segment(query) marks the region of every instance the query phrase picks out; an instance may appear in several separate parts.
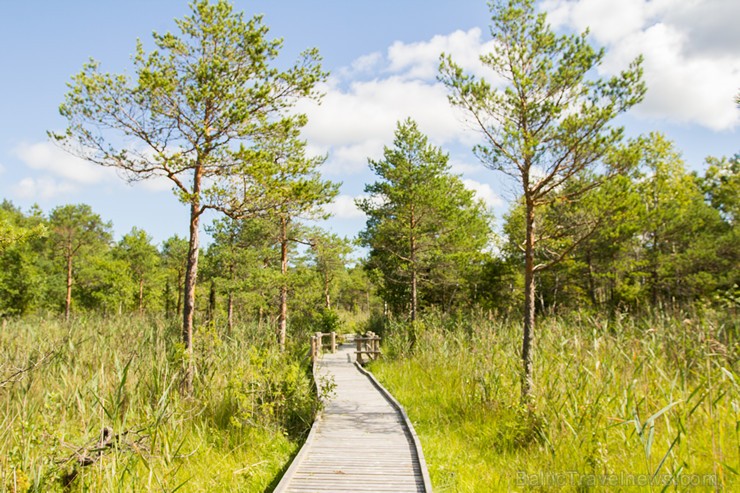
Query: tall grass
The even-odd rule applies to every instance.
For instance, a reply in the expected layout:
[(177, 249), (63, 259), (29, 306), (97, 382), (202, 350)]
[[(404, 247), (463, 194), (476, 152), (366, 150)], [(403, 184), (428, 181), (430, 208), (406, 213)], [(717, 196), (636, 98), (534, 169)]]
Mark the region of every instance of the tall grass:
[(736, 491), (740, 486), (740, 373), (738, 369), (740, 322), (729, 317), (710, 313), (688, 319), (655, 314), (645, 318), (622, 318), (611, 320), (582, 316), (544, 319), (538, 326), (534, 364), (535, 386), (534, 410), (523, 409), (519, 404), (520, 325), (478, 319), (453, 321), (430, 317), (415, 326), (416, 342), (412, 351), (407, 329), (399, 325), (387, 327), (385, 349), (390, 358), (374, 364), (372, 370), (406, 408), (419, 434), (436, 491), (486, 492), (491, 491), (613, 491), (638, 489), (648, 491), (682, 491), (698, 485), (701, 490)]
[(54, 320), (12, 320), (0, 333), (0, 491), (20, 492), (25, 491), (150, 491), (173, 492), (264, 491), (273, 482), (296, 449), (302, 435), (309, 428), (318, 405), (299, 349), (282, 354), (264, 342), (265, 334), (257, 334), (254, 327), (240, 327), (231, 338), (222, 337), (212, 325), (199, 328), (194, 340), (198, 371), (192, 397), (182, 397), (179, 392), (182, 356), (178, 327), (163, 320), (142, 318), (122, 319), (81, 318), (67, 324)]

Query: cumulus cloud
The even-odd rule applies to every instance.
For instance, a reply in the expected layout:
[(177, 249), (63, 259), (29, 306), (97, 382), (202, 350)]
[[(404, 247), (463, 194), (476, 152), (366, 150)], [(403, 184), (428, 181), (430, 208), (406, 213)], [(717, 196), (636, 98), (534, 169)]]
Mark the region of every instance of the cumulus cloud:
[(354, 82), (346, 89), (335, 86), (324, 87), (325, 95), (320, 105), (305, 101), (297, 109), (309, 115), (309, 122), (304, 132), (313, 144), (327, 147), (352, 144), (373, 139), (387, 142), (392, 137), (396, 122), (410, 116), (415, 119), (430, 137), (439, 141), (448, 141), (460, 135), (461, 130), (456, 115), (447, 100), (447, 93), (441, 85), (417, 80), (408, 80), (394, 75), (386, 78)]
[(460, 122), (457, 112), (448, 104), (446, 90), (439, 84), (391, 76), (386, 78), (354, 82), (344, 89), (335, 86), (326, 88), (322, 104), (303, 103), (299, 110), (308, 114), (309, 122), (304, 131), (304, 135), (313, 146), (328, 152), (329, 158), (323, 170), (330, 174), (356, 174), (366, 169), (368, 158), (375, 159), (381, 157), (383, 145), (391, 145), (397, 122), (410, 117), (417, 121), (422, 132), (429, 136), (433, 143), (441, 145), (469, 140), (470, 136)]
[(365, 214), (355, 205), (355, 197), (347, 195), (338, 195), (333, 202), (324, 207), (326, 212), (332, 214), (334, 218), (341, 219), (365, 219)]
[(313, 146), (329, 154), (329, 159), (322, 170), (328, 174), (356, 174), (366, 169), (368, 158), (376, 159), (381, 156), (383, 145), (391, 145), (397, 122), (410, 117), (418, 123), (421, 131), (428, 136), (433, 144), (441, 146), (460, 144), (469, 147), (478, 137), (462, 124), (463, 118), (459, 111), (449, 104), (445, 87), (435, 80), (441, 52), (450, 53), (454, 60), (470, 72), (493, 80), (493, 75), (479, 62), (479, 55), (491, 50), (491, 42), (485, 42), (479, 27), (466, 31), (456, 31), (447, 35), (438, 35), (429, 40), (412, 43), (394, 42), (385, 53), (375, 52), (359, 57), (319, 89), (325, 94), (321, 104), (305, 101), (299, 103), (297, 110), (310, 116), (303, 134)]
[(493, 41), (483, 41), (481, 28), (473, 28), (467, 31), (458, 30), (448, 35), (436, 35), (431, 40), (412, 43), (404, 43), (397, 41), (388, 49), (389, 71), (403, 74), (406, 78), (436, 79), (440, 55), (444, 53), (450, 55), (454, 61), (468, 72), (492, 80), (497, 76), (480, 62), (480, 55), (491, 51), (493, 47)]
[(483, 183), (469, 179), (462, 179), (464, 186), (474, 192), (476, 197), (484, 202), (490, 208), (503, 206), (504, 202), (500, 196), (495, 192), (489, 184)]
[(374, 52), (369, 54), (363, 55), (354, 60), (349, 67), (345, 67), (339, 70), (339, 76), (342, 78), (352, 78), (361, 75), (373, 72), (383, 61), (383, 55), (379, 52)]
[(645, 80), (649, 88), (644, 102), (635, 109), (636, 113), (649, 117), (684, 123), (695, 123), (714, 130), (733, 129), (740, 121), (740, 116), (733, 102), (740, 78), (740, 33), (735, 26), (736, 20), (740, 15), (740, 3), (734, 0), (625, 0), (618, 2), (607, 0), (546, 0), (541, 4), (553, 25), (582, 31), (589, 27), (595, 42), (607, 46), (607, 55), (601, 68), (602, 74), (611, 75), (626, 67), (628, 63), (641, 53), (644, 57)]
[(77, 184), (88, 185), (97, 184), (116, 176), (114, 170), (96, 165), (69, 154), (48, 142), (38, 142), (33, 144), (23, 143), (19, 144), (14, 150), (14, 154), (29, 168), (51, 174)]
[(362, 141), (347, 145), (342, 145), (337, 147), (330, 153), (329, 158), (322, 168), (322, 172), (328, 175), (352, 175), (360, 173), (367, 169), (368, 165), (368, 159), (377, 159), (381, 157), (385, 143), (379, 139), (369, 139), (371, 140)]
[(15, 185), (13, 192), (17, 198), (30, 200), (41, 199), (49, 199), (58, 196), (72, 193), (78, 190), (77, 186), (69, 182), (56, 180), (50, 177), (41, 177), (37, 179), (29, 178), (25, 178)]
[(682, 48), (688, 41), (686, 34), (667, 24), (658, 23), (620, 43), (605, 61), (605, 68), (611, 72), (617, 71), (617, 64), (640, 53), (645, 56), (645, 79), (649, 89), (644, 101), (637, 109), (638, 113), (655, 118), (662, 118), (684, 123), (697, 123), (713, 130), (731, 129), (738, 124), (740, 116), (733, 102), (740, 78), (740, 55), (734, 59), (719, 60), (704, 56), (686, 56)]

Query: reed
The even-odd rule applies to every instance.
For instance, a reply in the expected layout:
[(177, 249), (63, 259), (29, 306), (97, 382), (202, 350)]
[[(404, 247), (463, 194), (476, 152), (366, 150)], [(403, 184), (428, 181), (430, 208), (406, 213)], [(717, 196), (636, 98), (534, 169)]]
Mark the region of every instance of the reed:
[(535, 364), (536, 390), (533, 410), (520, 408), (518, 379), (520, 327), (515, 324), (491, 321), (482, 317), (452, 321), (434, 315), (415, 325), (416, 343), (411, 350), (407, 329), (401, 326), (386, 326), (386, 359), (373, 364), (372, 370), (406, 408), (419, 434), (436, 491), (474, 492), (551, 490), (578, 491), (610, 491), (636, 488), (645, 491), (682, 491), (701, 484), (700, 490), (734, 491), (740, 484), (740, 422), (739, 321), (725, 315), (708, 311), (692, 317), (652, 314), (645, 317), (608, 319), (578, 314), (542, 320), (537, 331)]
[(39, 491), (126, 491), (191, 492), (264, 491), (274, 481), (297, 448), (312, 421), (318, 405), (304, 359), (303, 348), (294, 348), (282, 354), (251, 326), (238, 327), (230, 338), (220, 334), (213, 325), (198, 328), (195, 351), (198, 371), (192, 396), (184, 397), (179, 392), (182, 351), (177, 323), (155, 318), (82, 318), (66, 323), (53, 319), (11, 320), (0, 334), (0, 492)]

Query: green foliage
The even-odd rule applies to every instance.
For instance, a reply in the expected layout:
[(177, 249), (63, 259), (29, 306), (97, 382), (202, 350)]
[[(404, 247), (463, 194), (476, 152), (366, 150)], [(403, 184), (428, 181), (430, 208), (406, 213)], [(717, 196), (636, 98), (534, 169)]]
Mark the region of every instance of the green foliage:
[(364, 188), (369, 197), (358, 201), (357, 206), (368, 215), (366, 229), (360, 233), (360, 242), (371, 249), (367, 268), (380, 274), (380, 294), (396, 314), (407, 312), (414, 314), (419, 306), (459, 307), (466, 300), (468, 283), (484, 258), (482, 251), (488, 243), (490, 232), (490, 216), (482, 202), (474, 200), (473, 193), (465, 188), (460, 178), (450, 174), (449, 156), (430, 144), (411, 119), (398, 123), (393, 148), (385, 148), (383, 161), (368, 163), (380, 180)]
[(176, 235), (165, 240), (162, 244), (160, 254), (165, 286), (164, 291), (165, 314), (169, 317), (173, 312), (177, 313), (181, 313), (181, 307), (188, 250), (188, 241)]
[[(268, 39), (268, 29), (259, 15), (247, 20), (226, 0), (199, 0), (190, 4), (191, 14), (176, 21), (179, 33), (153, 34), (156, 49), (147, 53), (139, 41), (133, 59), (133, 75), (104, 73), (99, 63), (91, 59), (74, 77), (59, 111), (69, 124), (64, 134), (49, 134), (70, 152), (95, 163), (120, 169), (132, 180), (167, 177), (180, 201), (189, 206), (188, 254), (183, 284), (183, 341), (186, 353), (191, 354), (198, 272), (200, 218), (209, 209), (235, 217), (251, 217), (288, 203), (304, 203), (304, 195), (327, 193), (332, 186), (317, 179), (282, 181), (286, 172), (304, 174), (318, 165), (322, 159), (304, 159), (305, 143), (299, 140), (300, 130), (307, 122), (306, 116), (291, 110), (300, 98), (319, 98), (314, 87), (328, 76), (321, 70), (319, 52), (313, 48), (302, 53), (296, 63), (281, 71), (277, 59), (283, 41)], [(183, 390), (191, 391), (193, 368), (187, 367)], [(139, 278), (139, 307), (143, 311), (143, 278)], [(268, 183), (279, 183), (281, 187), (270, 187)]]
[[(484, 141), (473, 149), (483, 164), (512, 178), (518, 186), (523, 207), (524, 241), (518, 245), (524, 254), (524, 326), (522, 350), (522, 399), (527, 401), (532, 385), (531, 349), (535, 325), (536, 279), (538, 273), (562, 261), (574, 247), (587, 238), (601, 221), (577, 221), (567, 234), (556, 229), (543, 231), (542, 208), (557, 206), (557, 202), (576, 200), (629, 167), (631, 161), (610, 160), (621, 141), (623, 130), (612, 125), (615, 118), (642, 100), (646, 91), (639, 57), (618, 75), (605, 80), (595, 76), (605, 51), (594, 49), (587, 40), (588, 32), (575, 35), (557, 35), (547, 23), (546, 14), (536, 12), (534, 0), (493, 0), (489, 5), (491, 12), (491, 52), (481, 55), (480, 61), (506, 84), (500, 89), (490, 82), (465, 73), (447, 54), (441, 57), (439, 80), (449, 89), (449, 102), (465, 111), (475, 128), (479, 129)], [(544, 238), (553, 237), (549, 244), (557, 250), (547, 249), (549, 258), (540, 258), (537, 243)]]
[(721, 212), (726, 220), (735, 225), (740, 214), (740, 153), (730, 158), (725, 157), (719, 158), (709, 156), (706, 160), (707, 168), (702, 183), (702, 188), (712, 206)]
[[(740, 252), (736, 246), (737, 228), (727, 221), (719, 203), (712, 204), (712, 196), (709, 192), (717, 183), (713, 178), (701, 179), (688, 173), (673, 144), (660, 134), (651, 134), (633, 141), (623, 150), (636, 165), (630, 174), (618, 176), (572, 201), (561, 199), (543, 207), (536, 249), (537, 258), (551, 260), (553, 253), (568, 249), (570, 254), (563, 261), (540, 274), (538, 308), (544, 311), (568, 311), (574, 308), (614, 311), (644, 311), (653, 306), (686, 306), (701, 300), (706, 301), (731, 289), (740, 279), (737, 268)], [(507, 258), (518, 262), (521, 255), (516, 247), (524, 238), (524, 207), (520, 203), (507, 214), (504, 229), (509, 241), (505, 251)], [(573, 245), (571, 229), (605, 218), (582, 242)], [(706, 172), (711, 178), (717, 172), (711, 169)], [(732, 174), (724, 173), (728, 184)], [(567, 198), (567, 186), (562, 195)]]
[(425, 330), (419, 334), (413, 352), (397, 350), (403, 346), (396, 335), (406, 332), (401, 328), (383, 339), (385, 359), (372, 364), (372, 371), (404, 406), (419, 435), (430, 470), (435, 491), (473, 492), (538, 490), (538, 483), (523, 483), (523, 473), (538, 482), (541, 490), (588, 491), (588, 482), (613, 475), (654, 477), (653, 491), (660, 491), (669, 477), (687, 481), (705, 478), (707, 488), (734, 491), (740, 483), (740, 444), (738, 402), (740, 398), (740, 378), (735, 369), (740, 358), (740, 325), (732, 313), (709, 311), (668, 316), (658, 312), (644, 317), (610, 319), (577, 314), (543, 319), (538, 342), (541, 348), (534, 360), (535, 372), (542, 376), (530, 410), (516, 406), (518, 399), (520, 325), (475, 317), (464, 319), (424, 318)]
[(331, 299), (336, 294), (341, 277), (347, 273), (348, 257), (352, 251), (351, 243), (345, 238), (341, 238), (334, 234), (316, 231), (310, 240), (312, 249), (311, 252), (316, 269), (321, 279), (325, 301), (326, 310), (330, 310), (332, 306)]
[(125, 263), (129, 276), (136, 284), (136, 295), (131, 297), (130, 303), (138, 308), (139, 312), (143, 313), (147, 305), (155, 304), (159, 294), (154, 290), (161, 272), (159, 268), (160, 258), (158, 250), (152, 243), (151, 237), (144, 231), (135, 227), (124, 236), (112, 251), (112, 257)]
[[(226, 1), (211, 2), (200, 0), (191, 4), (191, 15), (176, 21), (180, 33), (153, 34), (156, 50), (146, 54), (142, 42), (136, 45), (133, 76), (101, 72), (99, 62), (89, 61), (74, 78), (59, 112), (70, 122), (67, 131), (54, 137), (73, 152), (83, 153), (85, 158), (107, 166), (118, 167), (129, 173), (131, 179), (145, 179), (155, 176), (165, 176), (172, 181), (180, 198), (186, 203), (195, 204), (197, 213), (203, 201), (213, 208), (252, 209), (255, 204), (244, 201), (260, 198), (259, 190), (252, 195), (230, 196), (236, 183), (253, 191), (247, 178), (266, 165), (263, 147), (274, 137), (280, 138), (305, 124), (305, 116), (286, 113), (299, 97), (317, 97), (314, 86), (327, 76), (321, 71), (317, 50), (306, 50), (292, 67), (282, 70), (274, 67), (283, 41), (267, 39), (268, 30), (259, 16), (247, 20)], [(147, 150), (130, 146), (116, 147), (120, 136), (140, 142)]]
[(326, 308), (321, 311), (316, 328), (317, 333), (319, 331), (325, 333), (336, 332), (340, 332), (341, 328), (341, 322), (339, 314), (336, 311), (329, 308)]

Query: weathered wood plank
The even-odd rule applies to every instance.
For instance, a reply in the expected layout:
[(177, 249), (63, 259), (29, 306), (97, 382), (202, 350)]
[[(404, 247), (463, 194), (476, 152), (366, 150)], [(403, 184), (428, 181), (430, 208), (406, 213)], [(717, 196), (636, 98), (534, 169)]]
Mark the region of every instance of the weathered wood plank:
[(400, 405), (369, 375), (364, 373), (352, 363), (353, 347), (343, 345), (335, 354), (325, 354), (315, 369), (317, 382), (321, 385), (335, 385), (334, 393), (325, 404), (323, 412), (315, 423), (305, 444), (276, 488), (274, 493), (325, 492), (431, 492), (431, 484), (418, 440)]

